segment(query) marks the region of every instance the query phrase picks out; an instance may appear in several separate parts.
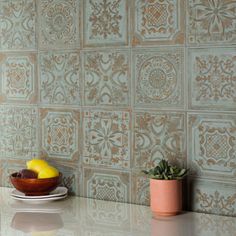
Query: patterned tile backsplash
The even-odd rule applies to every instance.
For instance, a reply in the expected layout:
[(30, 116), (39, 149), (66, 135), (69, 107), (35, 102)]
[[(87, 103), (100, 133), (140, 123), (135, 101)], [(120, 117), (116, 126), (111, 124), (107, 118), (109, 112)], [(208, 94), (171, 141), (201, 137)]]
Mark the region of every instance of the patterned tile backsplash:
[(188, 195), (188, 209), (209, 213), (236, 216), (236, 23), (236, 0), (230, 0), (83, 0), (0, 0), (0, 185), (10, 186), (8, 175), (14, 171), (24, 168), (26, 161), (34, 157), (42, 157), (57, 167), (63, 174), (63, 184), (68, 187), (71, 194), (107, 200), (149, 205), (149, 181), (140, 171), (153, 167), (161, 159), (166, 157), (171, 163), (190, 168), (190, 174), (186, 184)]

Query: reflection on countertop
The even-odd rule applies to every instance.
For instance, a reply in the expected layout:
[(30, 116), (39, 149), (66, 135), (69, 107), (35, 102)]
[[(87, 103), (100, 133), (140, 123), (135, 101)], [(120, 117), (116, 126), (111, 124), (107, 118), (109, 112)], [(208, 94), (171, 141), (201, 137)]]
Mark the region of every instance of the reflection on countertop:
[(236, 236), (236, 218), (189, 212), (185, 212), (177, 216), (173, 217), (152, 218), (151, 212), (149, 207), (144, 206), (113, 202), (109, 202), (98, 200), (75, 197), (68, 197), (67, 199), (43, 204), (32, 204), (16, 201), (10, 198), (10, 193), (11, 189), (7, 188), (0, 188), (1, 231), (0, 235), (9, 236), (95, 236), (190, 236), (210, 236), (214, 235), (221, 236)]

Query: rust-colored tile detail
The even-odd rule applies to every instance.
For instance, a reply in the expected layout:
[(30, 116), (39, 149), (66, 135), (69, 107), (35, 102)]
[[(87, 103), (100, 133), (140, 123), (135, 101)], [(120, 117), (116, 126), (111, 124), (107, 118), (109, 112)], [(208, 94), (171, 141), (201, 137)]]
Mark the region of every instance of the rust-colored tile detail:
[(154, 167), (162, 158), (167, 159), (173, 164), (177, 164), (181, 166), (185, 165), (186, 161), (185, 148), (185, 117), (183, 113), (152, 113), (136, 112), (134, 120), (134, 153), (133, 151), (134, 159), (134, 167), (137, 168), (148, 169)]
[(43, 156), (51, 158), (57, 160), (70, 162), (71, 160), (76, 166), (79, 158), (79, 141), (78, 141), (80, 133), (80, 114), (79, 110), (73, 109), (67, 110), (69, 109), (51, 109), (45, 108), (40, 110), (41, 134), (41, 146), (42, 150), (41, 151)]
[(137, 45), (147, 44), (154, 45), (173, 45), (184, 44), (185, 40), (185, 0), (145, 0), (147, 1), (139, 0), (134, 0), (133, 3), (132, 9), (134, 9), (132, 12), (132, 45), (136, 46)]
[(212, 1), (204, 0), (189, 0), (187, 10), (188, 14), (187, 19), (187, 37), (189, 44), (224, 44), (235, 43), (236, 37), (235, 27), (236, 25), (236, 0), (210, 0)]

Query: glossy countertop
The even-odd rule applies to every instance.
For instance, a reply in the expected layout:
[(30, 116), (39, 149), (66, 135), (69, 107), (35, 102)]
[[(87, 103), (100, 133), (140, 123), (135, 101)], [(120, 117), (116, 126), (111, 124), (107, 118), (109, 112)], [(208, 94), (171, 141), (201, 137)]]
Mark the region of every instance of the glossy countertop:
[(49, 202), (47, 203), (35, 204), (14, 200), (10, 196), (11, 188), (0, 188), (1, 231), (0, 236), (69, 236), (149, 236), (205, 236), (236, 236), (236, 217), (228, 217), (189, 212), (184, 213), (174, 217), (168, 217), (155, 219), (153, 218), (149, 207), (137, 205), (104, 201), (77, 197), (69, 197), (63, 200)]

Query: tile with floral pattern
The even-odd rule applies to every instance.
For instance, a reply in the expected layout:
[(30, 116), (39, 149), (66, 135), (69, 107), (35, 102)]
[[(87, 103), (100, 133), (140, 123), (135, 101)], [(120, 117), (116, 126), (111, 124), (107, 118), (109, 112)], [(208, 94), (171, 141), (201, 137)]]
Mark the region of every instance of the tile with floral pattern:
[(187, 39), (190, 44), (209, 44), (213, 43), (220, 44), (225, 43), (223, 44), (235, 43), (236, 37), (236, 33), (235, 29), (236, 25), (236, 0), (213, 0), (209, 1), (203, 0), (189, 0), (188, 2), (187, 33)]
[(52, 1), (44, 0), (40, 0), (39, 3), (39, 42), (40, 48), (73, 48), (80, 45), (78, 40), (79, 36), (79, 1), (75, 0), (50, 0)]
[(236, 216), (236, 191), (235, 193), (236, 185), (234, 184), (227, 184), (223, 182), (216, 182), (204, 180), (194, 179), (190, 179), (190, 193), (191, 193), (189, 201), (191, 205), (190, 209), (194, 211), (213, 214), (231, 216)]
[(0, 158), (6, 159), (8, 158), (21, 160), (19, 159), (30, 159), (38, 155), (38, 111), (36, 107), (26, 106), (12, 106), (2, 105), (0, 108)]
[(1, 80), (0, 89), (0, 101), (27, 103), (37, 103), (37, 88), (36, 90), (37, 82), (37, 63), (36, 54), (32, 53), (7, 53), (9, 54), (0, 53), (0, 82)]
[(168, 113), (158, 112), (154, 113), (140, 112), (136, 112), (134, 119), (134, 153), (133, 151), (134, 159), (134, 167), (137, 168), (148, 169), (152, 168), (158, 164), (161, 159), (165, 159), (169, 160), (171, 164), (175, 164), (179, 166), (185, 166), (186, 161), (185, 148), (185, 118), (184, 113)]
[(83, 117), (83, 130), (84, 134), (83, 157), (83, 163), (86, 164), (116, 168), (129, 168), (130, 164), (130, 116), (129, 112), (117, 111), (85, 111)]
[(105, 50), (101, 51), (96, 51), (85, 52), (84, 57), (84, 99), (86, 105), (113, 105), (117, 106), (121, 105), (125, 106), (129, 105), (130, 79), (130, 70), (129, 55), (129, 51), (121, 50)]
[(80, 62), (79, 57), (79, 53), (75, 51), (58, 51), (54, 52), (44, 52), (40, 53), (39, 61), (40, 63), (40, 100), (42, 104), (72, 105), (76, 105), (79, 106), (81, 102), (80, 95), (80, 83), (79, 68)]
[(189, 94), (190, 108), (195, 109), (203, 109), (212, 110), (210, 109), (232, 110), (236, 111), (236, 48), (213, 48), (209, 49), (205, 48), (197, 48), (188, 50), (188, 68)]
[(0, 2), (0, 50), (31, 50), (36, 49), (36, 0), (4, 0)]
[(83, 27), (84, 26), (83, 32), (84, 38), (84, 45), (88, 46), (103, 45), (123, 45), (127, 44), (128, 32), (128, 22), (127, 24), (128, 16), (128, 0), (84, 0), (84, 18), (83, 23), (84, 21)]
[(143, 49), (133, 51), (133, 76), (135, 87), (135, 105), (144, 107), (143, 106), (163, 108), (184, 108), (184, 85), (183, 87), (184, 79), (184, 52), (182, 48), (167, 48), (163, 49), (159, 48), (152, 49)]
[(96, 169), (84, 168), (83, 173), (83, 192), (84, 196), (97, 199), (104, 200), (120, 202), (130, 202), (130, 176), (129, 172), (124, 172), (112, 170)]
[(144, 44), (179, 44), (183, 44), (185, 40), (184, 24), (185, 14), (185, 1), (181, 0), (145, 0), (147, 1), (139, 0), (135, 0), (132, 9), (134, 9), (133, 13), (133, 17), (132, 21), (133, 25), (132, 31), (133, 35), (132, 43), (133, 45)]
[(51, 109), (43, 108), (40, 109), (41, 133), (41, 152), (46, 158), (62, 161), (72, 162), (76, 163), (79, 158), (79, 140), (78, 142), (80, 131), (80, 113), (78, 110), (56, 109)]
[(198, 176), (206, 176), (214, 179), (218, 178), (232, 181), (236, 181), (236, 115), (217, 114), (199, 114), (190, 113), (188, 119), (188, 126), (189, 139), (188, 137), (189, 145), (188, 143), (189, 151), (189, 166), (193, 175)]

